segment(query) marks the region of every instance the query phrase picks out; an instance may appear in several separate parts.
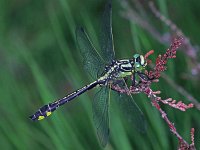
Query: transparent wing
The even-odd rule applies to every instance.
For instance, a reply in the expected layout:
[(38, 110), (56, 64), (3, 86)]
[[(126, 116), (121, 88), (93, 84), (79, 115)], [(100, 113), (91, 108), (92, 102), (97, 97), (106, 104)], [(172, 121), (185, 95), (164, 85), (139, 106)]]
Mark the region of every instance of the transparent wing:
[(97, 129), (97, 135), (99, 139), (100, 143), (104, 148), (106, 144), (107, 144), (109, 136), (109, 109), (108, 111), (109, 103), (109, 97), (110, 99), (109, 93), (109, 89), (106, 87), (102, 87), (96, 94), (93, 103), (93, 117), (96, 129)]
[[(142, 112), (138, 106), (135, 102), (132, 96), (133, 95), (129, 95), (120, 93), (119, 96), (120, 99), (119, 100), (120, 107), (122, 111), (123, 111), (125, 116), (131, 124), (135, 126), (140, 132), (145, 132), (147, 127), (146, 126), (146, 121), (144, 116)], [(126, 89), (127, 87), (127, 86), (124, 80), (121, 80), (125, 83), (123, 84)]]
[(94, 47), (88, 36), (83, 27), (80, 27), (76, 29), (76, 37), (78, 46), (80, 50), (81, 54), (83, 58), (83, 62), (84, 68), (91, 76), (94, 79), (96, 79), (99, 72), (103, 72), (104, 67), (105, 65), (102, 59)]
[(141, 132), (145, 132), (146, 130), (146, 122), (144, 116), (142, 112), (135, 102), (134, 101), (131, 95), (121, 94), (120, 95), (120, 106), (122, 110), (123, 111), (125, 116), (131, 124), (132, 124)]
[(114, 59), (115, 55), (113, 43), (112, 26), (112, 8), (111, 1), (110, 1), (106, 4), (105, 8), (102, 18), (101, 26), (100, 41), (101, 50), (100, 53), (102, 57), (107, 64), (110, 64), (113, 59)]

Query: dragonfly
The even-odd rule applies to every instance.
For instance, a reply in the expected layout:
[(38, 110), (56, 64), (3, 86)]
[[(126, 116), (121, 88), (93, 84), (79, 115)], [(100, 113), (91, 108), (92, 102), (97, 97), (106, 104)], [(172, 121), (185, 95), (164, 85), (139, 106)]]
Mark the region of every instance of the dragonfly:
[[(99, 90), (94, 97), (92, 105), (93, 113), (93, 118), (94, 122), (97, 132), (97, 136), (101, 145), (105, 147), (108, 142), (109, 136), (109, 121), (110, 117), (109, 113), (112, 85), (118, 84), (126, 88), (127, 86), (125, 78), (132, 75), (135, 76), (137, 73), (140, 77), (144, 78), (144, 74), (142, 72), (145, 68), (147, 64), (143, 56), (143, 55), (136, 54), (130, 59), (125, 59), (115, 60), (115, 54), (113, 41), (112, 26), (112, 6), (110, 2), (108, 2), (105, 7), (102, 18), (100, 38), (100, 44), (101, 50), (98, 52), (93, 45), (88, 35), (83, 27), (78, 27), (76, 30), (76, 37), (78, 46), (83, 57), (83, 62), (85, 71), (89, 73), (90, 75), (95, 81), (69, 94), (62, 98), (43, 106), (39, 109), (32, 115), (29, 117), (34, 121), (41, 120), (52, 114), (56, 109), (65, 104), (69, 102), (87, 91), (96, 87), (100, 89)], [(120, 101), (120, 105), (130, 121), (142, 132), (146, 130), (144, 115), (138, 106), (135, 102), (132, 96), (127, 94), (118, 92), (117, 95)], [(132, 84), (135, 85), (135, 78)]]

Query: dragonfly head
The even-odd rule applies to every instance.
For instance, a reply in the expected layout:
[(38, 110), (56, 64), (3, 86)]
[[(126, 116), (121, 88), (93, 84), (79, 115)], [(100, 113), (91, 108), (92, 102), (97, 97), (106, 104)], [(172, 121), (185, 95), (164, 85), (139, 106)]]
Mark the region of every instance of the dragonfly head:
[(134, 68), (136, 72), (139, 71), (140, 71), (144, 70), (147, 64), (147, 62), (145, 60), (143, 55), (135, 54), (133, 55), (134, 67)]

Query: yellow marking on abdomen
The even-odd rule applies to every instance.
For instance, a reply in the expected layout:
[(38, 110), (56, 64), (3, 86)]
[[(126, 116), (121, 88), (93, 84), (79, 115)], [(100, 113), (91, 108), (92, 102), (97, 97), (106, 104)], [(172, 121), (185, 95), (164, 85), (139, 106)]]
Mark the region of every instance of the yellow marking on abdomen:
[(40, 116), (39, 115), (38, 120), (41, 120), (45, 118), (44, 116)]
[(46, 115), (48, 116), (52, 114), (51, 112), (47, 112)]
[[(38, 120), (42, 120), (46, 117), (43, 116), (40, 116), (39, 115)], [(48, 111), (47, 111), (46, 114), (46, 116), (49, 116), (53, 113)]]

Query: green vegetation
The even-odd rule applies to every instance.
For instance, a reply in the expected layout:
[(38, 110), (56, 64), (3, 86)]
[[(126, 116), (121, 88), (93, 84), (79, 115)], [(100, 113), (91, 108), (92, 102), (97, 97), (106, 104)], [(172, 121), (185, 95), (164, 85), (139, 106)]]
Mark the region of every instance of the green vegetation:
[[(96, 131), (93, 123), (91, 103), (94, 96), (95, 89), (79, 97), (58, 110), (50, 117), (38, 122), (33, 122), (27, 118), (41, 106), (65, 95), (93, 81), (83, 69), (80, 53), (76, 45), (75, 34), (75, 29), (77, 25), (83, 25), (86, 29), (96, 47), (99, 48), (98, 41), (100, 17), (104, 9), (105, 1), (79, 0), (37, 1), (31, 0), (10, 2), (5, 0), (0, 0), (0, 112), (1, 116), (0, 127), (0, 145), (2, 149), (7, 150), (13, 149), (18, 150), (42, 150), (46, 149), (67, 150), (93, 150), (101, 149), (96, 136)], [(151, 106), (149, 99), (143, 94), (133, 95), (135, 100), (145, 114), (148, 126), (147, 132), (144, 135), (135, 130), (122, 115), (114, 99), (112, 99), (111, 106), (111, 133), (110, 142), (105, 149), (108, 150), (129, 150), (133, 149), (148, 150), (163, 150), (176, 149), (178, 142), (175, 136), (171, 134), (168, 127), (155, 108)], [(164, 53), (167, 47), (162, 45), (152, 38), (150, 34), (138, 26), (131, 23), (125, 19), (120, 15), (121, 7), (119, 1), (113, 0), (113, 31), (116, 55), (117, 58), (131, 58), (136, 51), (144, 54), (154, 48), (155, 54), (149, 57), (155, 60), (158, 53)], [(194, 43), (198, 46), (200, 32), (199, 28), (200, 2), (196, 1), (189, 2), (184, 0), (171, 1), (167, 3), (162, 0), (158, 0), (156, 4), (166, 16), (175, 22), (190, 39)], [(181, 112), (170, 107), (162, 105), (168, 116), (175, 124), (180, 134), (190, 143), (190, 128), (195, 127), (195, 142), (196, 148), (200, 147), (200, 111), (194, 108), (185, 112)], [(184, 75), (190, 73), (191, 66), (187, 65), (188, 57), (179, 50), (176, 59), (168, 64), (169, 69), (166, 72), (171, 78), (175, 82), (183, 87), (192, 95), (197, 99), (200, 97), (199, 88), (199, 81)], [(188, 103), (187, 98), (181, 95), (164, 80), (162, 78), (157, 86), (153, 87), (154, 90), (161, 90), (163, 98), (171, 97)], [(154, 23), (159, 31), (164, 33), (169, 32), (165, 25), (161, 25), (159, 21)]]

